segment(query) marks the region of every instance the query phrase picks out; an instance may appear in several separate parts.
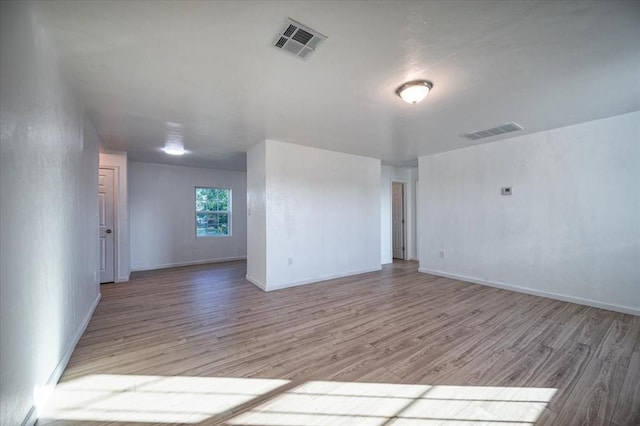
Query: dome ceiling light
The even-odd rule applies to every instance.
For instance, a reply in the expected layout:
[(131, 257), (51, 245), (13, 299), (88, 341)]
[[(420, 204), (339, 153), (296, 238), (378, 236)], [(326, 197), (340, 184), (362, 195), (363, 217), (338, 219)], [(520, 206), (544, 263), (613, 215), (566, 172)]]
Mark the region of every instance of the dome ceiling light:
[(410, 104), (415, 104), (423, 100), (427, 95), (433, 87), (433, 82), (426, 80), (416, 80), (405, 83), (396, 89), (396, 93), (401, 99)]
[(177, 141), (167, 141), (163, 150), (166, 154), (177, 156), (181, 156), (185, 154), (185, 152), (184, 147), (182, 143)]
[(184, 126), (178, 123), (168, 122), (166, 124), (167, 131), (166, 134), (165, 145), (163, 151), (167, 154), (176, 156), (180, 156), (185, 154), (186, 152), (184, 148), (183, 138), (183, 132)]

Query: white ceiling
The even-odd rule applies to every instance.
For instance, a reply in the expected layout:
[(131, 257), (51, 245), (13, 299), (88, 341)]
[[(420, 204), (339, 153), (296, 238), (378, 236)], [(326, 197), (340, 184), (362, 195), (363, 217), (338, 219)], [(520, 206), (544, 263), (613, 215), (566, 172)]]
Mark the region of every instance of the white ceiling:
[[(501, 139), (496, 137), (474, 142), (461, 139), (458, 135), (515, 120), (529, 133), (600, 118), (640, 110), (640, 2), (418, 1), (347, 2), (239, 1), (222, 2), (94, 1), (46, 1), (38, 4), (39, 19), (52, 38), (64, 71), (109, 148), (128, 151), (134, 160), (245, 170), (245, 150), (267, 138), (378, 158), (387, 164), (406, 164), (423, 155)], [(328, 36), (318, 50), (305, 62), (270, 45), (288, 16)], [(401, 83), (418, 78), (433, 80), (434, 89), (422, 104), (407, 105), (393, 93)], [(191, 152), (180, 159), (162, 153), (166, 121), (185, 124), (185, 148)]]

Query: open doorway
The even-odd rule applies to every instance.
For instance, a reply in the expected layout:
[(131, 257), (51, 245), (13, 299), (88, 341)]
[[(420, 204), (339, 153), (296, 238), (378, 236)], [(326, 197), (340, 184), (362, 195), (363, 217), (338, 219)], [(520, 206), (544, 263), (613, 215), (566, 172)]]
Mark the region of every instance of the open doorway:
[(392, 254), (394, 259), (406, 259), (406, 232), (405, 191), (405, 183), (399, 182), (392, 182)]

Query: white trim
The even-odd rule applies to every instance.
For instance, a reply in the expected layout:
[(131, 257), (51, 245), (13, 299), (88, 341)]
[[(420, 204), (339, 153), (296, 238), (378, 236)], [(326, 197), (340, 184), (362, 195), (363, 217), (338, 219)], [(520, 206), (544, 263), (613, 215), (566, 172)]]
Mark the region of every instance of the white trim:
[(117, 277), (114, 282), (119, 283), (128, 282), (130, 279), (130, 274), (128, 274), (128, 275), (120, 277)]
[(369, 268), (331, 275), (305, 280), (294, 282), (282, 284), (275, 287), (266, 288), (265, 292), (266, 291), (272, 291), (292, 287), (303, 285), (316, 283), (329, 280), (341, 278), (354, 275), (362, 274), (370, 272), (380, 271), (383, 268), (380, 266), (376, 266), (378, 267)]
[(35, 425), (38, 419), (37, 414), (36, 407), (32, 406), (28, 413), (26, 417), (21, 424), (21, 426), (31, 426)]
[(137, 267), (131, 271), (133, 272), (140, 271), (147, 271), (151, 270), (171, 268), (176, 267), (198, 265), (212, 263), (218, 263), (234, 261), (242, 260), (246, 260), (246, 256), (241, 256), (237, 257), (233, 257), (213, 259), (199, 260), (195, 261), (179, 262), (149, 266)]
[[(66, 368), (74, 350), (80, 339), (84, 333), (101, 299), (101, 295), (99, 292), (96, 298), (75, 335), (70, 346), (66, 350), (61, 359), (51, 374), (44, 387), (47, 391), (38, 402), (40, 405), (44, 405), (51, 394), (56, 384), (57, 384)], [(31, 409), (22, 423), (23, 426), (30, 426), (35, 424), (38, 418), (37, 407), (34, 405)]]
[(408, 181), (395, 179), (391, 178), (391, 222), (390, 227), (391, 239), (391, 262), (392, 264), (394, 258), (393, 247), (393, 184), (396, 183), (402, 184), (402, 193), (403, 215), (402, 219), (403, 237), (403, 259), (399, 260), (408, 260), (409, 254), (407, 236), (407, 219), (408, 201), (407, 190), (409, 183)]
[(252, 277), (248, 274), (246, 276), (247, 281), (248, 281), (255, 285), (262, 290), (265, 291), (266, 286), (258, 280)]
[(604, 309), (633, 315), (640, 316), (640, 309), (628, 306), (617, 305), (579, 297), (533, 289), (528, 287), (524, 287), (505, 283), (485, 280), (467, 276), (454, 274), (420, 267), (418, 272), (439, 276), (493, 287), (543, 297)]
[(72, 345), (69, 346), (62, 359), (52, 374), (50, 378), (48, 383), (52, 382), (57, 383), (65, 369), (77, 344), (85, 331), (101, 299), (101, 293), (98, 294), (91, 307), (80, 326), (74, 338)]
[[(198, 212), (196, 209), (196, 203), (193, 204), (194, 212), (193, 218), (194, 220), (194, 231), (196, 239), (203, 238), (219, 238), (232, 237), (233, 229), (233, 215), (232, 211), (233, 199), (233, 193), (231, 187), (227, 188), (222, 187), (200, 186), (196, 185), (194, 188), (194, 201), (195, 201), (198, 188), (199, 189), (205, 189), (224, 190), (228, 191), (229, 196), (228, 205), (228, 210), (224, 211), (202, 211)], [(226, 213), (228, 217), (227, 220), (228, 230), (228, 234), (224, 235), (208, 235), (198, 236), (197, 217), (198, 213)]]
[(113, 218), (114, 222), (113, 243), (114, 247), (113, 260), (113, 265), (114, 269), (113, 274), (114, 278), (114, 282), (119, 282), (117, 278), (119, 271), (119, 260), (120, 255), (119, 238), (120, 229), (119, 212), (119, 198), (120, 190), (119, 192), (120, 178), (120, 168), (116, 165), (99, 165), (99, 171), (101, 169), (112, 170), (113, 174), (113, 180), (112, 184), (113, 192)]

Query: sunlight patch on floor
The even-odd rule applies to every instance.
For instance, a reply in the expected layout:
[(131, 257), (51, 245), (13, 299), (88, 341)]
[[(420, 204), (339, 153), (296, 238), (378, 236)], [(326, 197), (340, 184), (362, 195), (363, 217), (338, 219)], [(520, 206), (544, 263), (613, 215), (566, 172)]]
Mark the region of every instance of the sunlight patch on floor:
[(179, 423), (197, 423), (218, 415), (230, 414), (232, 409), (288, 383), (286, 380), (239, 378), (194, 377), (178, 376), (171, 377), (155, 376), (119, 375), (104, 374), (87, 376), (73, 381), (58, 384), (52, 394), (46, 406), (39, 417), (43, 419), (59, 419), (93, 421), (136, 422)]
[(247, 412), (232, 418), (228, 423), (238, 425), (292, 425), (296, 424), (315, 425), (341, 424), (376, 425), (388, 424), (425, 425), (433, 424), (446, 425), (533, 425), (542, 413), (557, 390), (546, 388), (529, 388), (466, 386), (443, 386), (326, 382), (307, 382)]
[(557, 390), (549, 388), (539, 388), (390, 384), (346, 382), (310, 381), (295, 387), (277, 389), (290, 383), (286, 380), (176, 376), (172, 377), (103, 374), (90, 376), (59, 384), (55, 389), (40, 419), (91, 421), (176, 423), (198, 423), (217, 416), (232, 417), (238, 407), (274, 390), (274, 396), (256, 407), (230, 418), (226, 423), (234, 425), (328, 425), (343, 424), (376, 425), (388, 424), (425, 425), (534, 425)]

